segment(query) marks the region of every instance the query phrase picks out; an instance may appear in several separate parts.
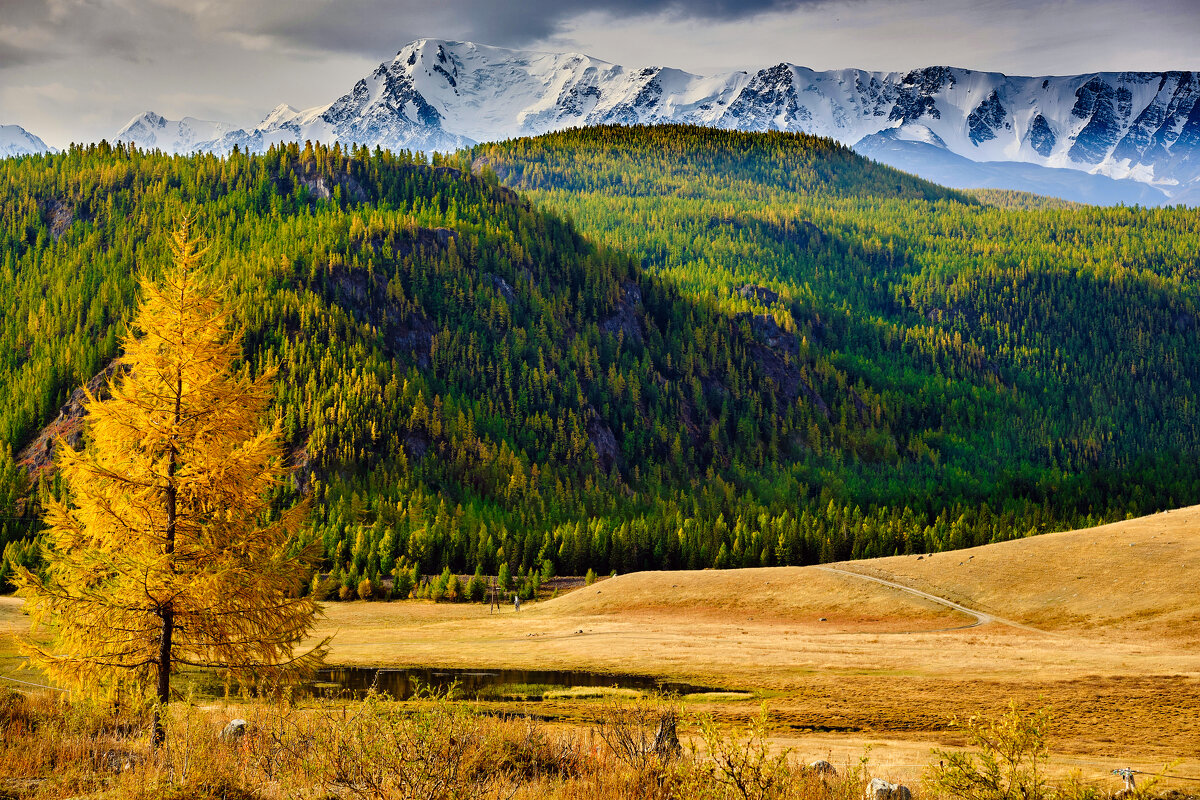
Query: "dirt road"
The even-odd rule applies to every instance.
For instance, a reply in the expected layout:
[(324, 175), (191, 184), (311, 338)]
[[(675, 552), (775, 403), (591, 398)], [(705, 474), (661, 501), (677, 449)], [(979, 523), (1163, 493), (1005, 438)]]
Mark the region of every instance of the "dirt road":
[(833, 566), (820, 566), (816, 568), (828, 572), (850, 576), (884, 585), (939, 604), (974, 617), (976, 622), (961, 626), (941, 630), (950, 630), (970, 628), (992, 623), (1000, 624), (1035, 633), (1053, 636), (1059, 635), (964, 606), (948, 599), (913, 588), (897, 582)]

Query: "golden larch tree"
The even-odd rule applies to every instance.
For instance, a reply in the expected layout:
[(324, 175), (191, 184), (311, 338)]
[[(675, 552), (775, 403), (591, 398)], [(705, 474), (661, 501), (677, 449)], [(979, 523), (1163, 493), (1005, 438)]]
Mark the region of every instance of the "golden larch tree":
[(170, 673), (175, 665), (215, 667), (261, 676), (314, 668), (323, 656), (326, 643), (298, 655), (296, 649), (310, 631), (319, 607), (296, 591), (309, 574), (312, 551), (293, 546), (306, 508), (300, 505), (270, 519), (269, 491), (286, 477), (278, 431), (261, 427), (272, 376), (251, 377), (234, 367), (241, 355), (239, 338), (229, 333), (230, 310), (219, 287), (198, 272), (202, 253), (191, 233), (192, 221), (185, 219), (171, 241), (175, 262), (159, 283), (142, 279), (143, 300), (131, 332), (123, 341), (125, 372), (112, 380), (110, 399), (89, 397), (86, 444), (80, 453), (60, 442), (57, 458), (67, 497), (48, 508), (44, 553), (47, 567), (42, 578), (25, 572), (18, 581), (35, 625), (55, 634), (52, 647), (30, 647), (34, 659), (61, 683), (90, 690), (131, 681), (146, 689), (155, 680), (154, 743), (164, 739), (160, 711), (170, 700)]

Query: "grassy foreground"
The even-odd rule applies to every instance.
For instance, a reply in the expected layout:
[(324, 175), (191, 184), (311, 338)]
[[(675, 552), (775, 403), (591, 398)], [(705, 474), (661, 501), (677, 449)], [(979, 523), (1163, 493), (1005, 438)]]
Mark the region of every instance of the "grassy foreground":
[[(63, 703), (47, 694), (32, 697), (7, 691), (0, 696), (0, 798), (15, 800), (73, 797), (121, 800), (331, 798), (452, 800), (459, 797), (538, 800), (554, 798), (700, 800), (838, 800), (904, 796), (894, 785), (874, 779), (868, 755), (843, 765), (805, 761), (771, 744), (766, 709), (746, 727), (722, 724), (709, 715), (681, 717), (679, 706), (654, 698), (596, 705), (594, 723), (566, 728), (524, 718), (496, 718), (464, 703), (437, 697), (398, 703), (374, 695), (347, 705), (300, 708), (283, 703), (214, 707), (177, 705), (167, 717), (167, 744), (150, 751), (143, 717), (92, 705)], [(1073, 776), (1049, 781), (1041, 717), (1014, 711), (1005, 718), (970, 730), (977, 752), (938, 752), (913, 795), (933, 799), (968, 797), (983, 800), (1097, 800), (1114, 797), (1111, 791)], [(1129, 798), (1190, 798), (1179, 791), (1161, 793), (1152, 779)], [(682, 744), (675, 733), (685, 727)]]

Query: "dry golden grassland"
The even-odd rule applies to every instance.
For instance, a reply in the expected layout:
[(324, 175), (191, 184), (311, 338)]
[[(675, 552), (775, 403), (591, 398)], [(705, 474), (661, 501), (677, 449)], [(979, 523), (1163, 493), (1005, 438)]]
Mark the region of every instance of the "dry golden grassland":
[[(963, 744), (962, 734), (948, 725), (951, 716), (996, 715), (1013, 699), (1027, 707), (1052, 706), (1056, 715), (1053, 767), (1060, 773), (1076, 767), (1096, 779), (1123, 765), (1153, 771), (1176, 759), (1175, 774), (1200, 776), (1200, 511), (1197, 507), (1087, 530), (1052, 534), (958, 552), (844, 563), (831, 570), (814, 567), (621, 575), (551, 600), (490, 614), (486, 606), (419, 602), (330, 603), (316, 635), (336, 634), (330, 660), (350, 665), (563, 669), (642, 674), (726, 689), (749, 690), (755, 698), (704, 696), (685, 701), (687, 711), (745, 723), (765, 701), (771, 712), (773, 747), (792, 746), (802, 757), (853, 763), (868, 745), (875, 774), (914, 782), (933, 748)], [(565, 696), (536, 704), (535, 713), (578, 725), (594, 722), (596, 701)], [(18, 601), (0, 597), (0, 674), (12, 674), (11, 636), (25, 627)], [(920, 590), (986, 615), (981, 625), (976, 615), (860, 577), (854, 571)]]
[[(1028, 627), (1016, 627), (995, 621), (974, 625), (976, 617), (875, 582), (812, 567), (622, 575), (555, 599), (491, 615), (484, 607), (413, 602), (330, 604), (319, 634), (337, 632), (332, 658), (344, 664), (592, 670), (653, 675), (722, 688), (754, 690), (771, 704), (780, 740), (843, 757), (874, 742), (876, 757), (898, 764), (919, 764), (931, 745), (962, 741), (947, 725), (950, 716), (1000, 712), (1010, 700), (1056, 708), (1059, 762), (1099, 774), (1126, 764), (1147, 767), (1181, 757), (1180, 774), (1200, 775), (1200, 531), (1200, 508), (1190, 508), (1098, 528), (1059, 533), (923, 558), (911, 556), (839, 564), (836, 568), (882, 577)], [(719, 715), (736, 717), (754, 713), (755, 703), (713, 700), (707, 707)]]
[(1200, 654), (1200, 510), (1198, 506), (1084, 530), (1048, 534), (923, 558), (905, 556), (847, 563), (845, 567), (873, 574), (897, 576), (912, 586), (1041, 628), (1091, 634), (1110, 641), (1132, 641)]

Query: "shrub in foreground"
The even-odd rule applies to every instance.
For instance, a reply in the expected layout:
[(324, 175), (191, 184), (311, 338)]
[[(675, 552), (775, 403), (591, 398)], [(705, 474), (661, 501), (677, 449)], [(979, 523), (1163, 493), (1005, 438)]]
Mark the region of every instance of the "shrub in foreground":
[[(362, 701), (306, 708), (276, 704), (200, 708), (179, 703), (165, 716), (166, 744), (156, 751), (149, 748), (149, 715), (81, 702), (71, 704), (51, 695), (28, 696), (0, 692), (0, 799), (45, 800), (69, 797), (114, 800), (281, 800), (295, 798), (365, 800), (450, 800), (457, 798), (552, 800), (863, 800), (871, 777), (866, 759), (832, 773), (807, 767), (794, 753), (775, 747), (766, 709), (747, 726), (724, 725), (708, 717), (683, 719), (679, 706), (654, 698), (595, 706), (595, 724), (565, 728), (525, 718), (503, 719), (480, 714), (469, 705), (434, 696), (399, 703), (374, 694)], [(1048, 800), (1082, 800), (1112, 796), (1077, 780), (1055, 785), (1030, 764), (1044, 764), (1044, 717), (1011, 712), (1003, 719), (970, 723), (977, 749), (972, 754), (938, 752), (943, 764), (930, 770), (920, 800), (1042, 797)], [(244, 735), (221, 734), (232, 715), (247, 720)], [(687, 734), (681, 747), (675, 731), (686, 724)]]

